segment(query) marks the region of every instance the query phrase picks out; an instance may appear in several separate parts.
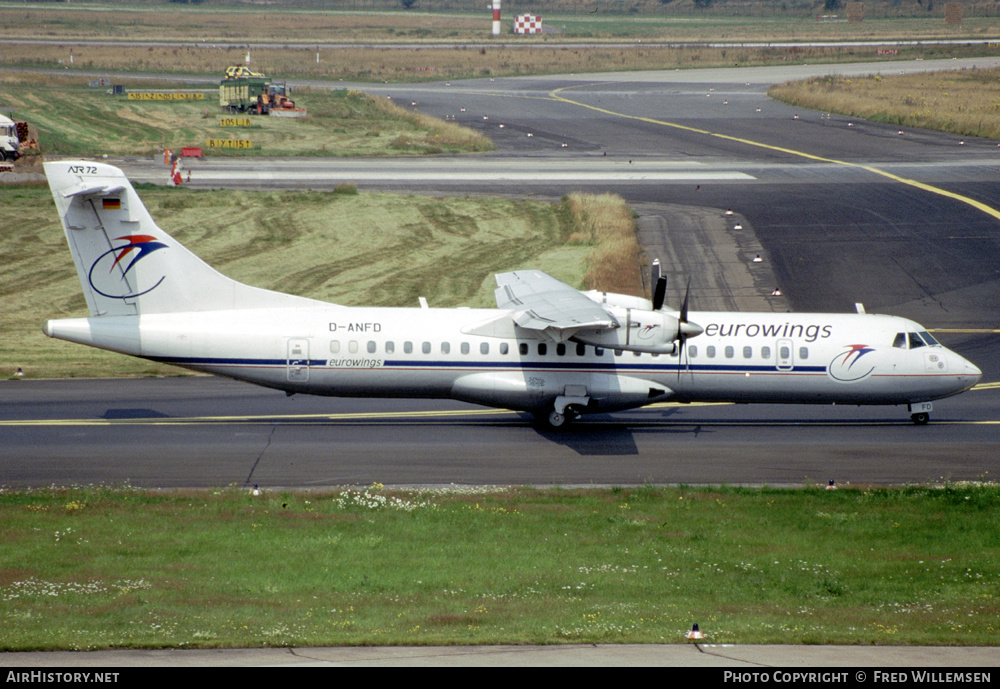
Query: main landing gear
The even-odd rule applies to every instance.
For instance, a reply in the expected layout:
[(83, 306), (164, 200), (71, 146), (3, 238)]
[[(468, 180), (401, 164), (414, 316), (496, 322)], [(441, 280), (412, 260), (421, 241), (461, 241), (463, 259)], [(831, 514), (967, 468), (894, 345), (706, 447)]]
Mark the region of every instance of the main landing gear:
[[(549, 430), (559, 430), (564, 428), (581, 416), (579, 409), (576, 404), (570, 404), (568, 398), (562, 397), (557, 399), (555, 403), (547, 409), (535, 413), (536, 420), (540, 422), (543, 427)], [(575, 403), (580, 401), (574, 398)], [(585, 407), (585, 403), (581, 405)]]
[(570, 407), (567, 407), (562, 413), (552, 410), (545, 414), (536, 415), (536, 419), (538, 419), (547, 430), (559, 430), (564, 429), (571, 423), (579, 418), (580, 414)]
[(911, 419), (915, 425), (926, 425), (929, 421), (929, 414), (925, 412), (920, 412), (911, 414)]
[(577, 389), (573, 386), (567, 386), (567, 391), (574, 394), (567, 394), (556, 397), (548, 408), (540, 410), (534, 413), (535, 418), (545, 427), (550, 430), (558, 430), (580, 417), (582, 409), (586, 408), (591, 401), (584, 388)]

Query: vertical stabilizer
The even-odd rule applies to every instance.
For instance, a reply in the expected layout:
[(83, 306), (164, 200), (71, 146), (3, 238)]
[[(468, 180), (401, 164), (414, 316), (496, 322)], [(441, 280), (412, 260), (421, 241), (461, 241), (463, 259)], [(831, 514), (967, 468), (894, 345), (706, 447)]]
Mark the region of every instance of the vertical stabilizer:
[(45, 170), (92, 317), (218, 310), (312, 303), (308, 300), (243, 285), (217, 272), (158, 227), (123, 172), (110, 165), (85, 161), (45, 162)]

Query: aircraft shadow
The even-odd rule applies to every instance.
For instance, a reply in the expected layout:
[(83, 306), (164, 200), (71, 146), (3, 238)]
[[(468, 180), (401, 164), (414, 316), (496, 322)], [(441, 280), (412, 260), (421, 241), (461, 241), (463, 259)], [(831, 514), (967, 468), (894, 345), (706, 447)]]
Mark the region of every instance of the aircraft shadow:
[[(639, 455), (639, 450), (635, 440), (635, 431), (644, 432), (648, 430), (643, 422), (633, 422), (602, 415), (594, 415), (554, 431), (536, 423), (531, 424), (537, 434), (549, 441), (567, 448), (582, 456), (622, 456)], [(655, 429), (659, 433), (679, 433), (696, 436), (703, 431), (699, 426), (692, 428), (686, 427), (673, 429), (659, 426)]]
[(151, 409), (137, 408), (109, 408), (99, 417), (108, 420), (126, 420), (149, 419), (157, 419), (170, 418), (169, 415)]

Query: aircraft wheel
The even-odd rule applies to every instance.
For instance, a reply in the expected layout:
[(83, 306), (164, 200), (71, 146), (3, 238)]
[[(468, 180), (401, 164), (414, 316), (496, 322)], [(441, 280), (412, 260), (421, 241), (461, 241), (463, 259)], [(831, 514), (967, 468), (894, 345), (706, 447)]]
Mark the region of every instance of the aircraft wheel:
[(562, 428), (566, 423), (567, 419), (566, 415), (557, 412), (553, 410), (553, 411), (549, 413), (546, 420), (549, 427), (555, 429)]
[(929, 414), (925, 412), (920, 412), (918, 413), (911, 414), (911, 419), (915, 425), (926, 425), (929, 421)]

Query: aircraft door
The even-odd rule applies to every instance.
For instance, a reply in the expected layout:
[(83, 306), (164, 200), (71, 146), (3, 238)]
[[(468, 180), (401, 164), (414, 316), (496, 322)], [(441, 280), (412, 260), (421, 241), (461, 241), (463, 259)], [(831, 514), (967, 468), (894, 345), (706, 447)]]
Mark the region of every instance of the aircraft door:
[(791, 340), (778, 340), (776, 344), (777, 366), (779, 370), (789, 371), (793, 369), (794, 365), (793, 350), (793, 344)]
[(305, 338), (293, 338), (288, 340), (287, 349), (287, 380), (291, 382), (307, 382), (309, 378), (309, 341)]

